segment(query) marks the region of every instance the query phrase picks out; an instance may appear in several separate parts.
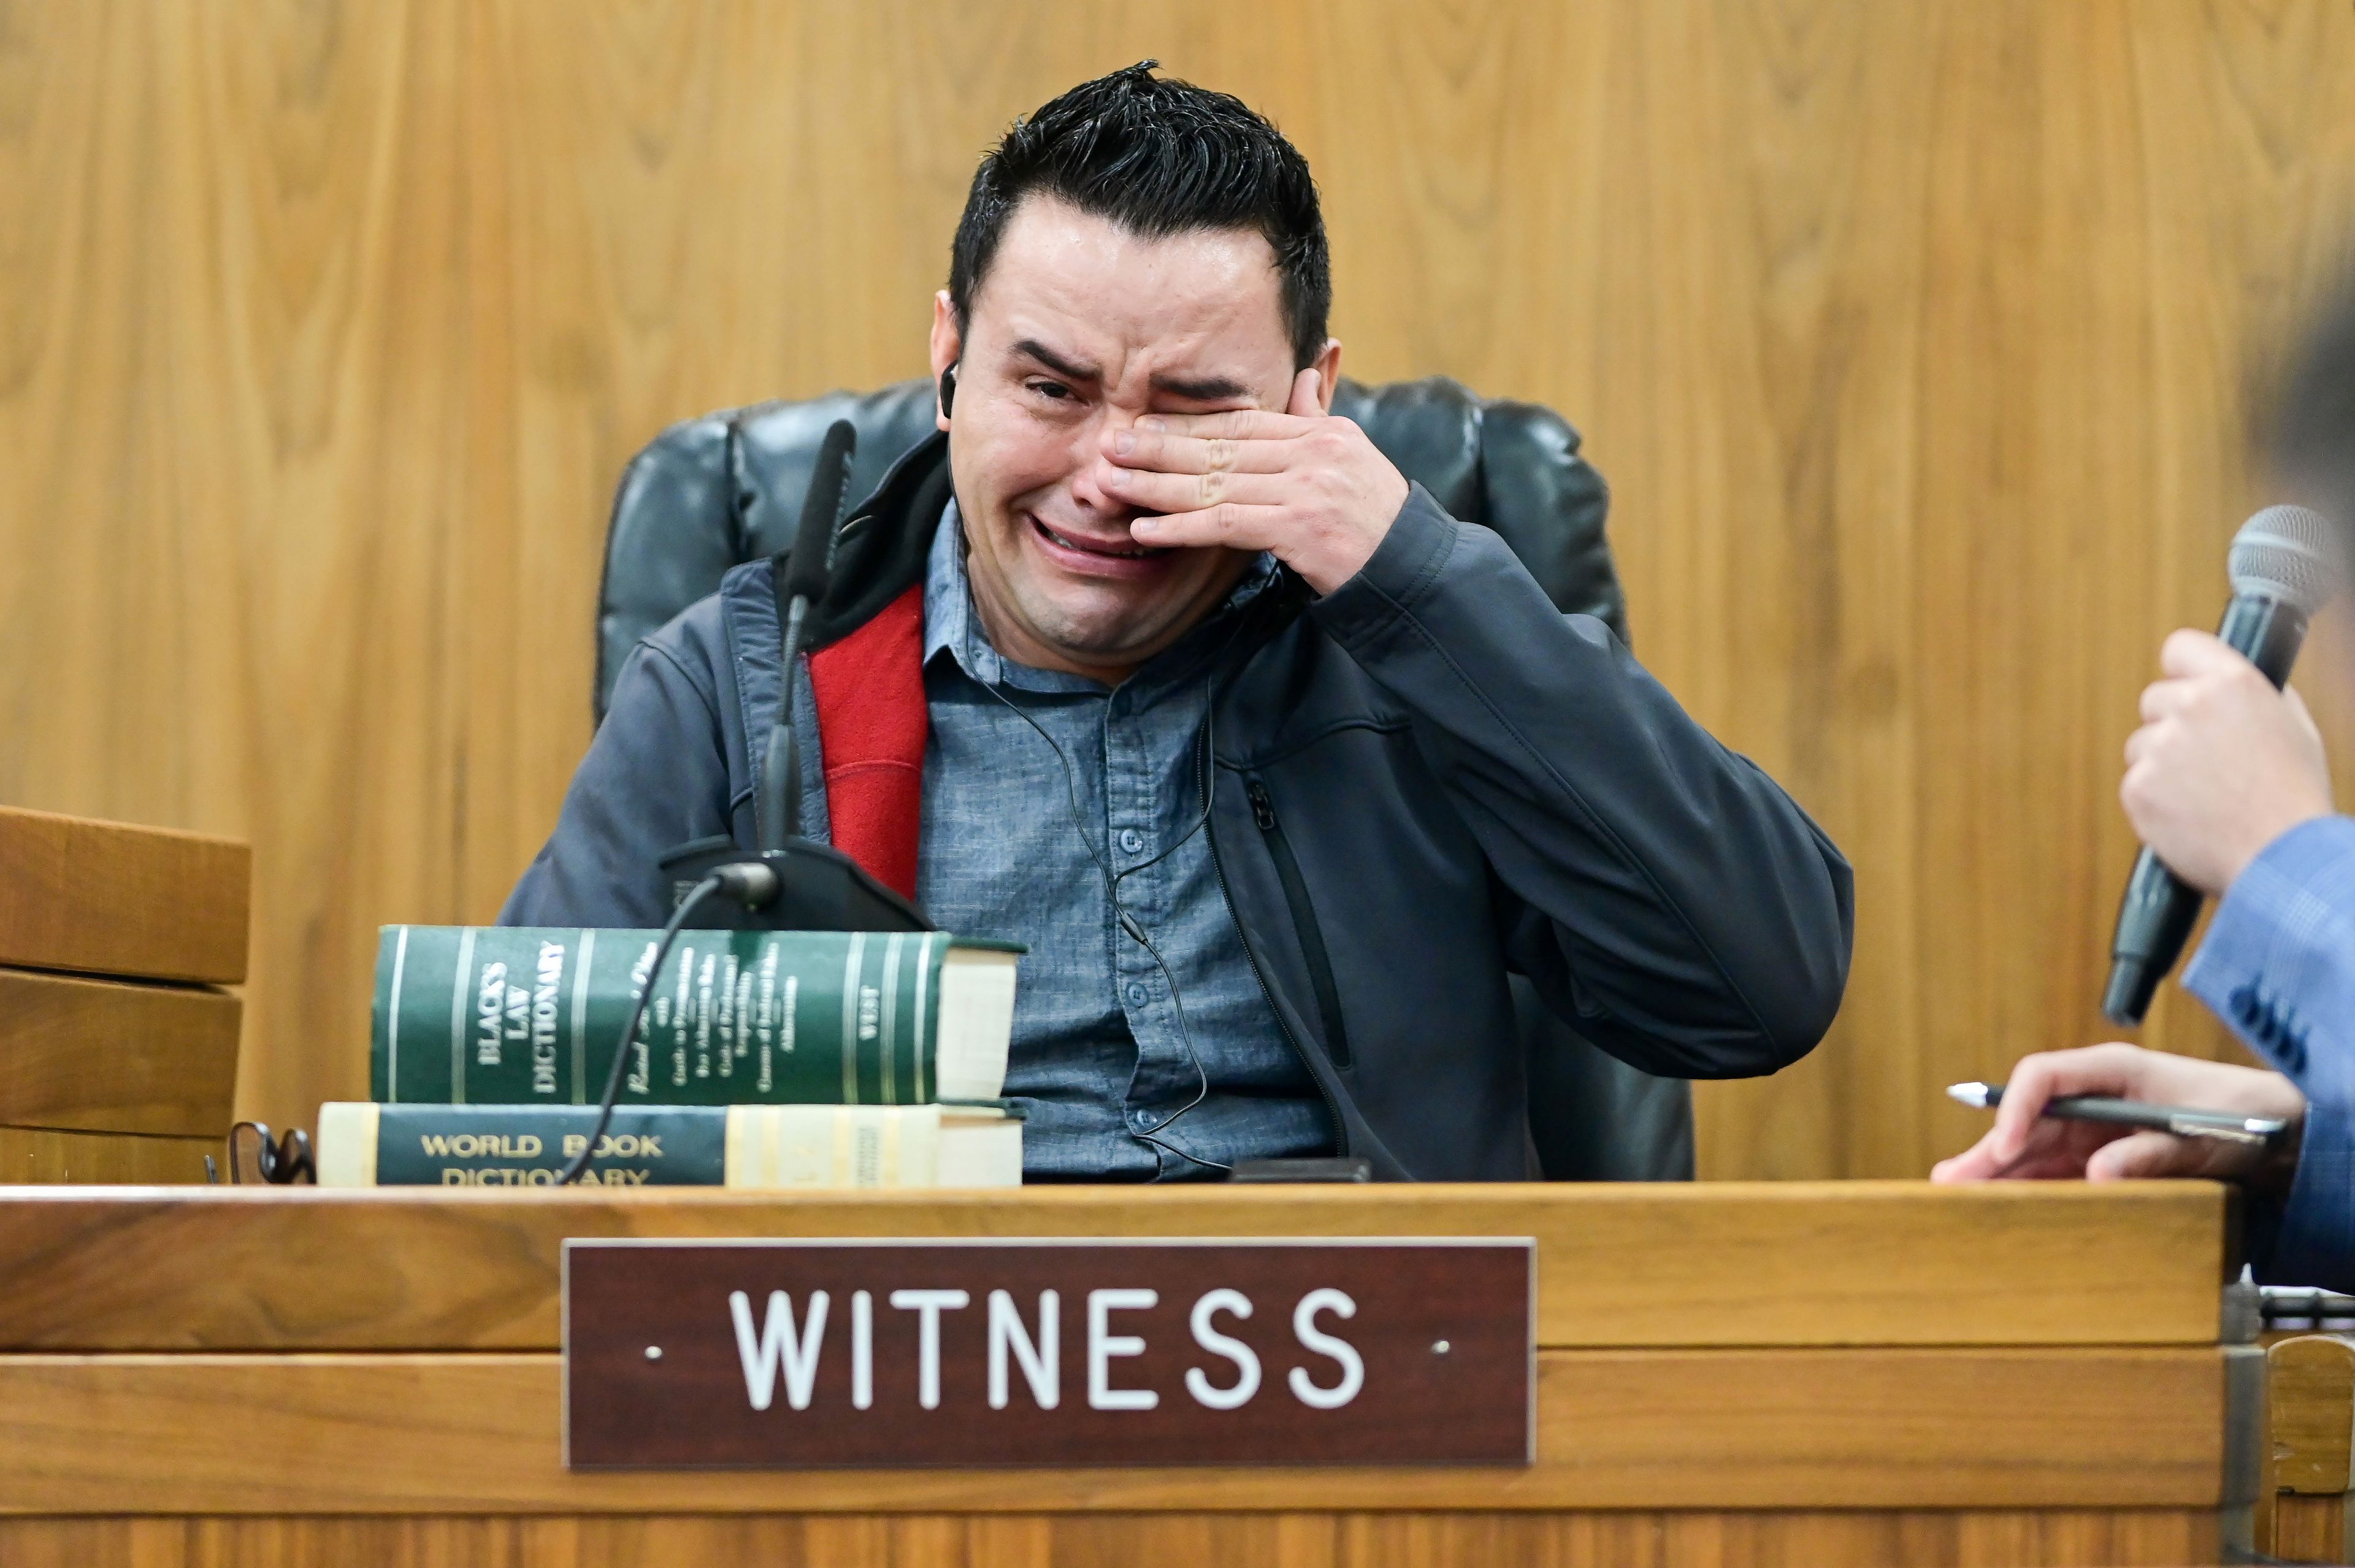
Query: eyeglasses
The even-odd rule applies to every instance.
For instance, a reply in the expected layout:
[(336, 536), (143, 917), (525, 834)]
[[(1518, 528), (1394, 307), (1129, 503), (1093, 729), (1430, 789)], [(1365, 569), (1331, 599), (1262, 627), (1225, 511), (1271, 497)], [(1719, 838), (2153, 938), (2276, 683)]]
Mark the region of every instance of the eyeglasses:
[(241, 1135), (251, 1134), (251, 1166), (256, 1182), (283, 1186), (305, 1181), (315, 1186), (318, 1176), (309, 1137), (303, 1128), (291, 1128), (274, 1144), (268, 1125), (242, 1120), (232, 1126), (228, 1137), (228, 1160), (230, 1183), (243, 1184), (246, 1163), (242, 1151), (247, 1141)]

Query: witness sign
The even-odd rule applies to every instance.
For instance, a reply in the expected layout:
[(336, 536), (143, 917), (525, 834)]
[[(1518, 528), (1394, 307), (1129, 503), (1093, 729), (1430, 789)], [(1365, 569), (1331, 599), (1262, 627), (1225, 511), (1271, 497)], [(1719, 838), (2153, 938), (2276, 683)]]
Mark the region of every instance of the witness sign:
[(1219, 1465), (1528, 1465), (1532, 1455), (1532, 1251), (1528, 1239), (566, 1242), (564, 1252), (566, 1459), (575, 1468)]

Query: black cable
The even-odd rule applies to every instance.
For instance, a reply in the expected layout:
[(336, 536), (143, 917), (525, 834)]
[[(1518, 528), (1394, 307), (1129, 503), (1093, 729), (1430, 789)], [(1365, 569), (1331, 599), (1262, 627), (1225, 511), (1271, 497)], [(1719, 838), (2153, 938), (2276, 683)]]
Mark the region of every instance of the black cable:
[(594, 1157), (599, 1143), (609, 1128), (624, 1080), (627, 1065), (649, 999), (655, 991), (672, 945), (689, 917), (707, 897), (731, 886), (727, 867), (704, 878), (679, 902), (659, 937), (645, 984), (640, 987), (619, 1042), (600, 1104), (600, 1115), (581, 1152), (570, 1162), (556, 1182), (559, 1186), (577, 1183)]

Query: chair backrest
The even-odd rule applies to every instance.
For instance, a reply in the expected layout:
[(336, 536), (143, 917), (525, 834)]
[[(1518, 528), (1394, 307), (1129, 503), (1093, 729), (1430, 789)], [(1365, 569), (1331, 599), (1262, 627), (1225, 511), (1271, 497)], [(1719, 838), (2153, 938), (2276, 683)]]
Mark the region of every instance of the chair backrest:
[[(597, 618), (598, 655), (592, 709), (601, 721), (623, 658), (636, 642), (717, 588), (728, 570), (790, 545), (823, 433), (837, 419), (850, 419), (859, 437), (846, 498), (868, 495), (892, 463), (932, 431), (933, 388), (919, 379), (863, 395), (841, 391), (798, 402), (774, 401), (686, 421), (664, 432), (629, 464), (616, 490)], [(1597, 615), (1626, 640), (1625, 607), (1604, 532), (1609, 494), (1600, 475), (1579, 456), (1579, 433), (1555, 412), (1532, 404), (1482, 400), (1451, 379), (1434, 378), (1373, 388), (1344, 379), (1336, 389), (1335, 411), (1357, 421), (1410, 479), (1423, 484), (1453, 516), (1497, 529), (1561, 609)], [(1532, 990), (1516, 977), (1515, 995), (1530, 1078), (1532, 1136), (1548, 1176), (1579, 1179), (1679, 1179), (1693, 1174), (1689, 1086), (1640, 1073), (1580, 1039), (1536, 1002)]]

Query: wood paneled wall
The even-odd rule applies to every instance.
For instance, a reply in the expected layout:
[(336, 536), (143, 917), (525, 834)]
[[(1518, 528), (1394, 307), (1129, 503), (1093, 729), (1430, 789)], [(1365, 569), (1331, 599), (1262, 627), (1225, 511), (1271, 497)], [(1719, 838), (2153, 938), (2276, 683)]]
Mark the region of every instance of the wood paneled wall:
[[(1702, 719), (1785, 781), (1859, 866), (1858, 955), (1845, 1015), (1812, 1060), (1772, 1081), (1703, 1092), (1702, 1168), (1713, 1176), (1914, 1174), (1979, 1125), (1936, 1092), (2032, 1048), (2092, 1040), (2107, 927), (2132, 844), (2113, 803), (2118, 749), (2162, 632), (2220, 608), (2222, 546), (2254, 499), (2243, 447), (2249, 379), (2345, 243), (2355, 179), (2355, 16), (2344, 0), (1324, 0), (1318, 4), (596, 0), (91, 0), (0, 6), (0, 801), (243, 835), (256, 847), (255, 939), (241, 1102), (271, 1121), (308, 1120), (321, 1097), (362, 1093), (373, 930), (380, 922), (486, 920), (546, 831), (589, 733), (590, 624), (607, 496), (625, 457), (667, 421), (707, 408), (919, 373), (928, 307), (975, 156), (1007, 121), (1078, 79), (1148, 55), (1263, 107), (1312, 158), (1328, 201), (1348, 369), (1374, 379), (1438, 372), (1563, 410), (1612, 481), (1638, 653)], [(2179, 1050), (2230, 1049), (2193, 1004), (2171, 996), (2146, 1036)]]

